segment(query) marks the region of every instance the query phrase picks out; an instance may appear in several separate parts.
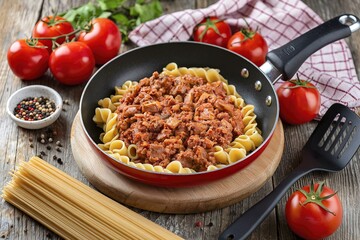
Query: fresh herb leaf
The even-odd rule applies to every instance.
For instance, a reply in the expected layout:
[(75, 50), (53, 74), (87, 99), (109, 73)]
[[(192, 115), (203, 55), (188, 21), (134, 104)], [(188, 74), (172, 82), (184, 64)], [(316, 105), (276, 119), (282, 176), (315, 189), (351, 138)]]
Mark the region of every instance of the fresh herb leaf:
[(125, 0), (98, 0), (99, 5), (102, 10), (115, 10), (120, 6), (124, 6), (124, 3), (127, 1)]
[(162, 8), (160, 2), (156, 1), (149, 2), (148, 4), (142, 4), (138, 1), (134, 6), (130, 8), (130, 15), (139, 18), (141, 23), (151, 20), (161, 15), (162, 13)]
[(108, 18), (113, 14), (110, 12), (103, 12), (97, 17), (100, 18)]
[(104, 11), (103, 11), (97, 6), (91, 3), (87, 3), (87, 4), (81, 6), (77, 8), (70, 9), (70, 10), (62, 14), (61, 15), (70, 22), (72, 23), (75, 28), (81, 28), (88, 24), (91, 19), (95, 17), (99, 17)]
[(129, 32), (137, 26), (135, 21), (137, 20), (133, 19), (129, 19), (125, 14), (121, 13), (116, 13), (118, 14), (113, 14), (111, 17), (117, 24), (122, 35), (124, 43), (128, 41), (128, 35), (127, 33)]
[(136, 0), (136, 3), (132, 0), (96, 0), (98, 1), (93, 1), (75, 8), (69, 10), (61, 14), (59, 14), (72, 23), (75, 28), (83, 28), (94, 18), (108, 18), (112, 20), (117, 24), (122, 35), (123, 42), (128, 42), (128, 34), (135, 28), (142, 23), (156, 18), (162, 15), (163, 12), (161, 4), (158, 0)]

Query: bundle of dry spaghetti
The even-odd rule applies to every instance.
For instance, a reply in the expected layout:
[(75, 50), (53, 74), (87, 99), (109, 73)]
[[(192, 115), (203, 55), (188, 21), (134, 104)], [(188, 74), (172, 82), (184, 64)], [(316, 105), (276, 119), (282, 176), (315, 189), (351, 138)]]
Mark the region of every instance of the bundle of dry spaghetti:
[(33, 157), (27, 162), (22, 162), (14, 173), (11, 181), (3, 189), (3, 198), (7, 201), (20, 209), (56, 233), (66, 239), (177, 239), (181, 239), (180, 237), (138, 214), (130, 210), (77, 180), (37, 157)]

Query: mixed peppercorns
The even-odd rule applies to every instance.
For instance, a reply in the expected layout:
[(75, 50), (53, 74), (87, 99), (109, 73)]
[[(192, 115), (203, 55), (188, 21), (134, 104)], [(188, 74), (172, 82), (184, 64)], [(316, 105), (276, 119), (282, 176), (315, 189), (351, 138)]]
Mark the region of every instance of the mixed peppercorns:
[[(28, 116), (35, 116), (39, 117), (43, 119), (55, 112), (56, 108), (55, 102), (45, 97), (41, 96), (42, 97), (29, 97), (24, 99), (18, 103), (14, 110), (14, 115), (19, 118), (24, 120), (31, 121), (41, 120), (39, 119), (33, 119)], [(58, 153), (63, 152), (63, 145), (60, 141), (56, 139), (58, 134), (56, 130), (50, 127), (40, 132), (37, 138), (29, 137), (29, 144), (30, 148), (35, 148), (35, 141), (44, 145), (45, 151), (39, 151), (37, 156), (43, 159), (47, 156), (51, 156), (52, 154), (52, 159), (61, 165), (64, 164), (64, 161), (54, 153), (54, 149)], [(70, 106), (70, 100), (64, 100), (62, 104)], [(40, 149), (44, 147), (40, 147)], [(40, 107), (36, 106), (42, 106)]]
[[(58, 139), (55, 143), (54, 139), (55, 139), (57, 135), (57, 131), (52, 129), (53, 128), (48, 128), (38, 136), (37, 139), (38, 142), (44, 145), (46, 145), (46, 149), (50, 151), (54, 149), (52, 145), (55, 145), (56, 152), (62, 152), (62, 148), (63, 146), (62, 144)], [(40, 151), (40, 152), (37, 156), (43, 159), (44, 159), (45, 156), (51, 155), (51, 152), (46, 153), (45, 151)], [(57, 163), (61, 165), (64, 163), (61, 158), (57, 157), (54, 153), (52, 159), (58, 162)], [(29, 143), (31, 148), (34, 148), (33, 139), (32, 137), (29, 137)]]
[(41, 120), (49, 116), (55, 112), (56, 108), (56, 106), (54, 100), (52, 100), (46, 97), (41, 96), (39, 97), (28, 97), (19, 102), (14, 109), (14, 114), (17, 118), (28, 121), (34, 121)]

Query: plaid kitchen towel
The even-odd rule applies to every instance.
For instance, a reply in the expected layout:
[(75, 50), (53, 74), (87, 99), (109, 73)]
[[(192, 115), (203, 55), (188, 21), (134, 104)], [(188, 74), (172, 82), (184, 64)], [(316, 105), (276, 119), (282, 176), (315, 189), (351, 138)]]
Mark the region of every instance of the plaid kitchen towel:
[[(174, 41), (185, 41), (190, 39), (194, 28), (204, 17), (213, 16), (223, 19), (230, 24), (233, 29), (238, 29), (246, 26), (244, 18), (253, 29), (259, 28), (267, 42), (270, 50), (281, 46), (298, 36), (317, 26), (323, 22), (319, 16), (301, 1), (297, 0), (221, 0), (216, 3), (206, 8), (200, 9), (190, 9), (165, 15), (141, 25), (131, 32), (129, 36), (132, 41), (139, 46), (143, 46), (155, 43)], [(323, 48), (315, 53), (302, 65), (298, 71), (300, 78), (309, 79), (319, 90), (321, 94), (321, 108), (318, 118), (320, 118), (333, 103), (338, 102), (350, 107), (351, 108), (360, 107), (360, 84), (357, 77), (351, 53), (345, 41), (340, 40)], [(275, 87), (280, 83), (278, 82)]]

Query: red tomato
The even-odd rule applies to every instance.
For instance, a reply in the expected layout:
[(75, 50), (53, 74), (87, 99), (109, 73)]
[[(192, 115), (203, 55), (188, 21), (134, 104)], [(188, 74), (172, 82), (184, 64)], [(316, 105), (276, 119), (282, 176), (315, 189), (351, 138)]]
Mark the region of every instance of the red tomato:
[(117, 55), (119, 52), (121, 44), (121, 35), (117, 26), (114, 22), (108, 19), (102, 18), (96, 18), (91, 21), (91, 28), (89, 32), (85, 31), (81, 32), (78, 38), (78, 41), (86, 43), (90, 47), (93, 52), (95, 58), (96, 64), (102, 65)]
[(30, 80), (35, 79), (43, 75), (47, 71), (48, 67), (49, 54), (44, 45), (36, 40), (24, 39), (15, 41), (8, 50), (7, 54), (7, 58), (8, 62), (10, 68), (16, 76), (24, 80)]
[(227, 46), (227, 42), (228, 42), (231, 36), (231, 29), (230, 27), (226, 22), (215, 17), (211, 17), (205, 19), (199, 24), (194, 28), (193, 37), (194, 41), (201, 42), (203, 42), (220, 46), (225, 47)]
[(304, 239), (322, 239), (329, 236), (335, 232), (339, 227), (341, 225), (343, 212), (341, 203), (339, 198), (333, 190), (328, 187), (324, 186), (324, 181), (319, 184), (313, 184), (303, 187), (302, 189), (295, 192), (290, 196), (286, 204), (285, 213), (288, 225), (293, 232)]
[(227, 47), (228, 49), (237, 53), (241, 55), (249, 60), (255, 64), (255, 65), (260, 66), (265, 62), (266, 56), (268, 52), (268, 46), (264, 38), (256, 31), (254, 31), (249, 28), (245, 28), (231, 36), (228, 42)]
[(321, 100), (320, 94), (318, 90), (314, 85), (307, 81), (296, 79), (297, 80), (292, 80), (282, 83), (276, 91), (279, 99), (280, 111), (280, 116), (282, 120), (290, 124), (302, 124), (310, 121), (314, 119), (318, 113), (320, 108)]
[[(47, 38), (52, 37), (56, 37), (61, 35), (68, 34), (74, 31), (72, 24), (65, 19), (59, 16), (48, 16), (41, 19), (41, 20), (37, 22), (33, 30), (32, 35), (33, 38), (41, 38), (45, 37)], [(52, 40), (40, 40), (42, 39), (38, 40), (43, 43), (48, 49), (49, 53), (51, 53), (53, 44), (52, 45)], [(66, 39), (65, 37), (61, 37), (56, 40), (57, 44), (62, 44)], [(71, 35), (72, 36), (68, 36), (70, 41), (76, 35)]]
[(80, 84), (88, 80), (92, 74), (95, 64), (95, 60), (93, 54), (91, 50), (86, 44), (79, 42), (70, 42), (62, 45), (54, 50), (50, 56), (49, 64), (51, 72), (55, 78), (60, 82), (67, 85), (75, 85)]

